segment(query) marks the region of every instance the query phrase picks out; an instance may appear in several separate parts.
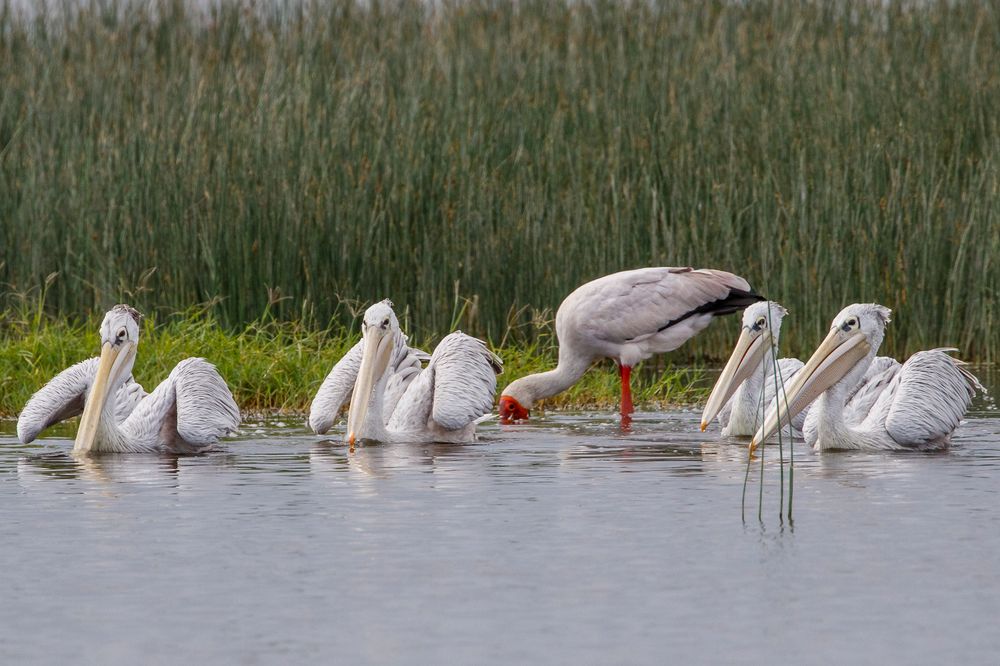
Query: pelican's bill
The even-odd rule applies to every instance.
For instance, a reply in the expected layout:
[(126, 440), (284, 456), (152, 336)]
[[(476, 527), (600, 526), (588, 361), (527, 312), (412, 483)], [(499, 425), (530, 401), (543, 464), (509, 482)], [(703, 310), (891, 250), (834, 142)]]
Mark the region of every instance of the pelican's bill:
[(871, 351), (871, 346), (866, 337), (857, 331), (846, 336), (839, 328), (833, 328), (803, 368), (797, 373), (785, 394), (786, 401), (779, 399), (767, 415), (763, 424), (751, 441), (750, 450), (752, 453), (759, 444), (763, 443), (820, 395), (842, 378), (862, 359)]
[(118, 375), (135, 354), (136, 345), (130, 342), (114, 345), (108, 342), (103, 345), (98, 367), (93, 383), (86, 399), (73, 449), (77, 453), (85, 453), (90, 451), (94, 444), (102, 411)]
[(733, 352), (715, 385), (703, 411), (700, 426), (702, 433), (723, 408), (742, 383), (747, 379), (758, 366), (771, 346), (771, 332), (751, 331), (751, 329), (744, 327)]
[(347, 430), (349, 445), (354, 446), (359, 429), (363, 426), (377, 381), (381, 378), (389, 364), (394, 348), (394, 336), (379, 327), (371, 326), (364, 333), (364, 349), (362, 359), (353, 391), (349, 409)]

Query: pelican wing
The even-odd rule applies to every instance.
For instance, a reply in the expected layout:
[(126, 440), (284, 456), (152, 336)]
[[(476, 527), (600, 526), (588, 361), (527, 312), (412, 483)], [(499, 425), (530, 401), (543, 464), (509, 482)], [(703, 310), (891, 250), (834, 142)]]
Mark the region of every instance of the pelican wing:
[(427, 369), (433, 372), (433, 392), (432, 419), (443, 428), (453, 430), (463, 428), (492, 410), (496, 391), (497, 375), (502, 372), (502, 360), (491, 352), (481, 340), (457, 331), (445, 337), (435, 350)]
[(191, 452), (215, 444), (218, 439), (235, 431), (240, 421), (239, 410), (227, 385), (214, 366), (203, 358), (189, 358), (180, 362), (157, 388), (143, 400), (121, 426), (129, 445), (137, 450), (152, 450), (163, 448), (177, 452)]
[(189, 358), (179, 363), (171, 373), (176, 379), (176, 410), (177, 432), (185, 441), (197, 445), (215, 443), (219, 438), (235, 432), (240, 422), (240, 412), (228, 386), (214, 365), (201, 358)]
[[(364, 339), (357, 343), (337, 362), (320, 387), (310, 407), (309, 425), (316, 434), (325, 434), (334, 424), (342, 407), (349, 403), (361, 363), (364, 347)], [(408, 346), (408, 337), (398, 332), (389, 366), (392, 373), (387, 385), (383, 410), (386, 421), (390, 417), (398, 401), (414, 378), (421, 372), (423, 362), (429, 361), (430, 355), (421, 350)]]
[(384, 421), (388, 423), (400, 400), (410, 385), (423, 370), (423, 363), (430, 361), (431, 357), (427, 352), (414, 348), (404, 347), (402, 351), (398, 348), (394, 351), (394, 356), (391, 362), (392, 373), (386, 387), (383, 408)]
[(360, 366), (364, 347), (364, 343), (362, 339), (352, 347), (334, 366), (321, 385), (310, 407), (309, 424), (312, 430), (317, 434), (325, 434), (332, 427), (341, 409), (350, 399)]
[[(75, 364), (61, 372), (31, 397), (20, 414), (17, 425), (18, 436), (22, 443), (28, 443), (34, 440), (41, 431), (54, 424), (82, 413), (88, 393), (100, 360), (95, 357)], [(117, 393), (115, 418), (117, 423), (123, 422), (146, 394), (142, 386), (136, 382), (129, 376)]]
[(597, 332), (611, 343), (639, 342), (698, 315), (717, 315), (735, 312), (761, 299), (744, 279), (727, 272), (709, 269), (654, 267), (612, 274), (583, 285), (570, 295), (560, 308), (560, 314), (572, 320), (568, 324)]
[(915, 354), (901, 367), (890, 385), (882, 392), (872, 410), (872, 416), (884, 415), (886, 432), (901, 446), (918, 448), (944, 443), (959, 424), (977, 391), (984, 390), (978, 380), (962, 367), (962, 363), (948, 355), (947, 351), (955, 350), (936, 349)]
[(883, 391), (890, 385), (903, 365), (891, 357), (876, 357), (873, 361), (862, 380), (852, 393), (845, 406), (845, 419), (849, 422), (859, 423), (865, 419)]
[(435, 350), (427, 367), (410, 379), (407, 387), (399, 398), (387, 425), (389, 430), (409, 432), (426, 428), (429, 420), (445, 430), (460, 430), (491, 411), (496, 389), (496, 375), (502, 372), (502, 361), (479, 340), (457, 330), (444, 338)]

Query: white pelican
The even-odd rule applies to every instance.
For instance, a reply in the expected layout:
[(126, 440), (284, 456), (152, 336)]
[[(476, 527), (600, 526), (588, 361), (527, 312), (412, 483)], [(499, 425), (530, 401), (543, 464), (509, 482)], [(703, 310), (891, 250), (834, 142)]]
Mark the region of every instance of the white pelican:
[[(722, 436), (750, 436), (758, 429), (766, 407), (772, 404), (775, 397), (803, 365), (800, 360), (792, 358), (775, 359), (780, 333), (781, 323), (788, 311), (777, 303), (769, 301), (751, 304), (743, 313), (741, 334), (730, 358), (712, 390), (703, 412), (700, 426), (703, 433), (717, 414), (723, 427)], [(805, 416), (805, 410), (792, 420), (793, 434), (800, 434)]]
[(239, 411), (227, 386), (213, 365), (198, 357), (182, 360), (155, 390), (148, 395), (131, 377), (138, 342), (140, 313), (126, 305), (117, 305), (106, 314), (100, 329), (102, 355), (72, 366), (58, 375), (30, 398), (18, 419), (18, 437), (24, 444), (33, 441), (42, 430), (55, 423), (82, 413), (73, 451), (77, 453), (166, 451), (180, 453), (195, 452), (213, 444), (221, 437), (235, 431), (240, 421)]
[[(365, 347), (364, 336), (334, 365), (317, 392), (310, 406), (309, 425), (316, 434), (325, 434), (334, 424), (343, 406), (350, 401), (361, 365)], [(387, 423), (404, 390), (422, 369), (422, 363), (430, 360), (430, 355), (423, 351), (409, 346), (407, 337), (400, 329), (389, 299), (378, 303), (390, 312), (393, 323), (393, 353), (386, 370), (390, 377), (382, 407), (383, 419)]]
[[(775, 403), (775, 394), (781, 395), (790, 385), (791, 378), (805, 365), (797, 358), (777, 359), (778, 377), (774, 375), (776, 353), (783, 319), (788, 311), (775, 301), (754, 303), (744, 311), (742, 332), (731, 356), (715, 385), (703, 412), (700, 430), (705, 431), (712, 419), (718, 415), (724, 437), (753, 435), (761, 425), (764, 415)], [(890, 357), (876, 357), (858, 386), (853, 388), (845, 407), (845, 417), (848, 422), (860, 421), (867, 415), (875, 399), (901, 365)], [(792, 429), (788, 436), (800, 436), (808, 413), (808, 405), (792, 418)]]
[(476, 424), (491, 411), (496, 388), (496, 376), (503, 369), (500, 359), (490, 352), (482, 341), (457, 331), (445, 337), (434, 351), (426, 368), (421, 369), (420, 362), (426, 355), (407, 346), (390, 302), (386, 300), (371, 306), (365, 313), (362, 325), (362, 340), (334, 367), (311, 406), (310, 423), (316, 430), (329, 427), (347, 396), (346, 386), (352, 384), (346, 439), (353, 447), (356, 440), (423, 442), (474, 442)]
[(751, 443), (751, 451), (815, 399), (804, 425), (805, 440), (816, 449), (930, 450), (946, 447), (952, 433), (959, 424), (977, 390), (983, 390), (977, 379), (962, 367), (962, 363), (947, 354), (952, 349), (938, 349), (915, 353), (900, 367), (888, 367), (875, 382), (887, 384), (878, 392), (865, 416), (854, 424), (845, 419), (845, 408), (851, 388), (859, 383), (871, 364), (882, 341), (891, 310), (877, 304), (854, 304), (841, 311), (834, 320), (830, 333), (787, 388), (788, 410), (771, 409)]
[(708, 326), (715, 316), (734, 313), (764, 298), (754, 292), (743, 278), (720, 270), (664, 267), (652, 267), (610, 274), (580, 286), (563, 301), (556, 314), (556, 333), (559, 344), (559, 359), (556, 369), (515, 380), (503, 390), (499, 406), (501, 421), (507, 422), (527, 419), (535, 402), (562, 392), (576, 382), (595, 361), (604, 358), (614, 359), (619, 367), (622, 393), (621, 404), (622, 421), (625, 426), (633, 409), (630, 387), (631, 369), (638, 363), (658, 353), (672, 351)]

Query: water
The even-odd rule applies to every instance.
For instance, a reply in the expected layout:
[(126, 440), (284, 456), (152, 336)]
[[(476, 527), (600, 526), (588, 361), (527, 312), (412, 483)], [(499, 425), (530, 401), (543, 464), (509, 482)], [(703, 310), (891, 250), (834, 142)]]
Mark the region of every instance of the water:
[(994, 662), (1000, 648), (1000, 556), (1000, 414), (990, 399), (980, 400), (948, 452), (936, 454), (813, 454), (800, 445), (795, 450), (794, 524), (779, 521), (776, 451), (766, 450), (764, 518), (758, 523), (755, 466), (744, 523), (740, 513), (746, 449), (699, 432), (694, 411), (639, 415), (632, 435), (620, 435), (609, 415), (562, 415), (526, 427), (483, 427), (483, 442), (473, 445), (396, 445), (348, 449), (308, 434), (299, 420), (248, 425), (241, 439), (205, 456), (180, 458), (137, 456), (77, 460), (69, 456), (71, 426), (36, 446), (17, 445), (10, 421), (0, 429), (0, 663), (298, 663), (336, 660), (340, 663), (660, 663), (664, 661), (791, 662)]

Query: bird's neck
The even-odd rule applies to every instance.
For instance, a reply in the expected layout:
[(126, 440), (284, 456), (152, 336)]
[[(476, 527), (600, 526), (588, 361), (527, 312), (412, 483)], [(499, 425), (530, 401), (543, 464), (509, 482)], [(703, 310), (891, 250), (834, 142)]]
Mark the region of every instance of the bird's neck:
[(97, 429), (91, 452), (100, 452), (104, 453), (125, 452), (129, 451), (128, 439), (116, 421), (116, 411), (119, 391), (127, 378), (124, 376), (111, 386), (106, 400), (103, 405), (98, 420)]
[(875, 353), (874, 349), (867, 357), (863, 359), (843, 378), (820, 395), (811, 408), (807, 418), (812, 421), (808, 429), (810, 434), (807, 438), (807, 444), (816, 445), (821, 449), (830, 448), (842, 449), (863, 448), (865, 436), (863, 431), (847, 424), (844, 417), (845, 406), (855, 387), (861, 380), (871, 363)]
[(527, 397), (528, 403), (533, 403), (561, 393), (576, 383), (589, 368), (592, 363), (592, 359), (571, 353), (562, 346), (557, 367), (552, 370), (527, 376), (518, 381), (517, 393)]
[(390, 374), (387, 370), (375, 385), (373, 389), (365, 419), (361, 427), (360, 439), (376, 440), (382, 442), (388, 441), (389, 437), (383, 416), (384, 406), (384, 396)]
[(768, 352), (754, 371), (738, 388), (733, 397), (733, 406), (727, 431), (734, 434), (751, 434), (758, 428), (769, 405), (762, 403), (765, 387), (765, 382), (774, 380), (773, 375), (775, 367), (774, 353)]

